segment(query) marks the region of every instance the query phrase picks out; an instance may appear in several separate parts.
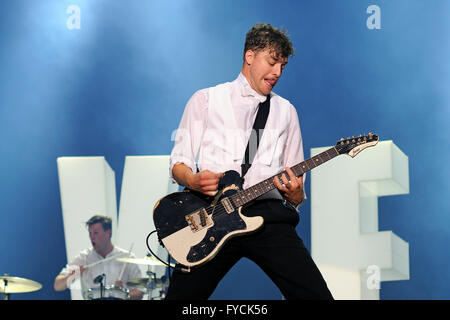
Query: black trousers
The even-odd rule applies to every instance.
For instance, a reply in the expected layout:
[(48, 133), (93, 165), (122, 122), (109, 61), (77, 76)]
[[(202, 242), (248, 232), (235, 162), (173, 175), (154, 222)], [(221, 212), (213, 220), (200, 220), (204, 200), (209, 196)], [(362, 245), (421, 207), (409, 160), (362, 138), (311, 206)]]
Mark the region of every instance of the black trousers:
[[(298, 215), (296, 212), (283, 206), (279, 203), (266, 203), (249, 207), (244, 214), (249, 215), (261, 215), (266, 218), (269, 213), (272, 218), (264, 219), (269, 221), (262, 226), (259, 230), (251, 234), (231, 238), (213, 259), (200, 266), (191, 268), (189, 274), (178, 271), (173, 272), (166, 298), (168, 300), (205, 300), (210, 297), (219, 283), (226, 274), (242, 257), (246, 257), (255, 263), (264, 271), (280, 290), (284, 297), (289, 300), (310, 299), (333, 299), (321, 274), (295, 230), (295, 225), (291, 222), (283, 222), (285, 214)], [(274, 215), (280, 217), (280, 219), (273, 219)], [(298, 216), (293, 220), (298, 222)]]

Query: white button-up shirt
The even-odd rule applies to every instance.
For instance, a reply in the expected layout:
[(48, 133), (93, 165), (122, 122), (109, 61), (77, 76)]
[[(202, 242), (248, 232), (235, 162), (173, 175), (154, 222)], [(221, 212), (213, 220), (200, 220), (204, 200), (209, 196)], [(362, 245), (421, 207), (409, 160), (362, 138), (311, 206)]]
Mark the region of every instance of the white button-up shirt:
[[(260, 95), (252, 89), (244, 75), (241, 72), (236, 80), (218, 86), (197, 91), (188, 102), (184, 112), (176, 135), (174, 147), (171, 154), (170, 173), (172, 177), (172, 167), (178, 163), (183, 163), (191, 168), (193, 172), (197, 172), (197, 166), (200, 171), (207, 170), (214, 172), (224, 172), (228, 170), (234, 170), (241, 173), (241, 166), (248, 140), (257, 114), (259, 103), (264, 102), (266, 97)], [(265, 129), (252, 165), (245, 176), (244, 189), (254, 185), (269, 177), (273, 176), (284, 170), (284, 167), (292, 167), (304, 160), (302, 138), (298, 117), (296, 110), (290, 102), (271, 92), (270, 110)]]
[[(92, 247), (84, 250), (70, 262), (66, 266), (60, 273), (63, 275), (68, 274), (79, 266), (85, 266), (105, 260), (105, 262), (102, 262), (86, 269), (81, 276), (81, 288), (76, 288), (74, 285), (74, 289), (81, 289), (83, 297), (88, 289), (95, 288), (99, 288), (101, 284), (96, 284), (92, 281), (99, 275), (105, 274), (104, 286), (114, 286), (116, 280), (120, 277), (123, 267), (124, 269), (121, 280), (123, 282), (125, 289), (134, 289), (126, 287), (126, 284), (129, 280), (141, 278), (142, 274), (139, 268), (136, 264), (120, 262), (116, 259), (121, 258), (136, 257), (127, 251), (118, 247), (114, 246), (114, 249), (104, 258), (93, 249)], [(115, 257), (117, 258), (107, 260), (107, 259)]]

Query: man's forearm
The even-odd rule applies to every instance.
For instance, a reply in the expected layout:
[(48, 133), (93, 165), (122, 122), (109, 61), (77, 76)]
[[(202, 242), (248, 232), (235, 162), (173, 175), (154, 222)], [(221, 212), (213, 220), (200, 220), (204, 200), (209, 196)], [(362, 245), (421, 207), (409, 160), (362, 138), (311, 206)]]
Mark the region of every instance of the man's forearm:
[(181, 185), (187, 187), (189, 187), (189, 179), (193, 174), (191, 168), (186, 165), (183, 163), (176, 163), (172, 169), (172, 174), (174, 178), (180, 186)]
[(70, 276), (70, 274), (66, 274), (68, 275), (59, 275), (55, 278), (54, 285), (54, 289), (57, 291), (62, 291), (66, 289), (67, 289), (67, 281)]
[(129, 291), (130, 299), (133, 300), (141, 300), (143, 297), (143, 292), (137, 289), (133, 289)]

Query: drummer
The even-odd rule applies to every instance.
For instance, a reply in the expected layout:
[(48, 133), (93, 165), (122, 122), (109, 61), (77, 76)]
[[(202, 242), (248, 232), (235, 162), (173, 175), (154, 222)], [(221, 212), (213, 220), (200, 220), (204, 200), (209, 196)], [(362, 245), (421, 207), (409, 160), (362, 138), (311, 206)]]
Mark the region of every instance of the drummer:
[(129, 289), (129, 298), (133, 300), (139, 300), (143, 298), (143, 292), (138, 289), (125, 287), (128, 280), (142, 277), (139, 267), (135, 264), (121, 262), (114, 258), (135, 257), (132, 253), (113, 245), (111, 241), (112, 229), (112, 222), (110, 217), (99, 215), (95, 215), (86, 222), (92, 247), (84, 250), (64, 267), (58, 276), (56, 276), (54, 283), (54, 289), (57, 291), (62, 291), (70, 287), (71, 283), (81, 276), (81, 289), (84, 298), (86, 290), (93, 288), (99, 288), (101, 281), (105, 286), (114, 286)]

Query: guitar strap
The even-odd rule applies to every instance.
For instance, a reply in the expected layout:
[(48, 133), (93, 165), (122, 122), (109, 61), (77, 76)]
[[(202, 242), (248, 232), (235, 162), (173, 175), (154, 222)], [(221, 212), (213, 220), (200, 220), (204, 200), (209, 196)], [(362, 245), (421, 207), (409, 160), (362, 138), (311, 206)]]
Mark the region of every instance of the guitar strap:
[[(250, 137), (247, 145), (243, 162), (241, 165), (241, 177), (243, 178), (251, 166), (259, 146), (260, 138), (262, 137), (270, 109), (270, 101), (271, 95), (269, 94), (264, 102), (259, 104), (258, 110)], [(256, 138), (256, 144), (254, 143)], [(256, 145), (256, 148), (253, 147)]]

